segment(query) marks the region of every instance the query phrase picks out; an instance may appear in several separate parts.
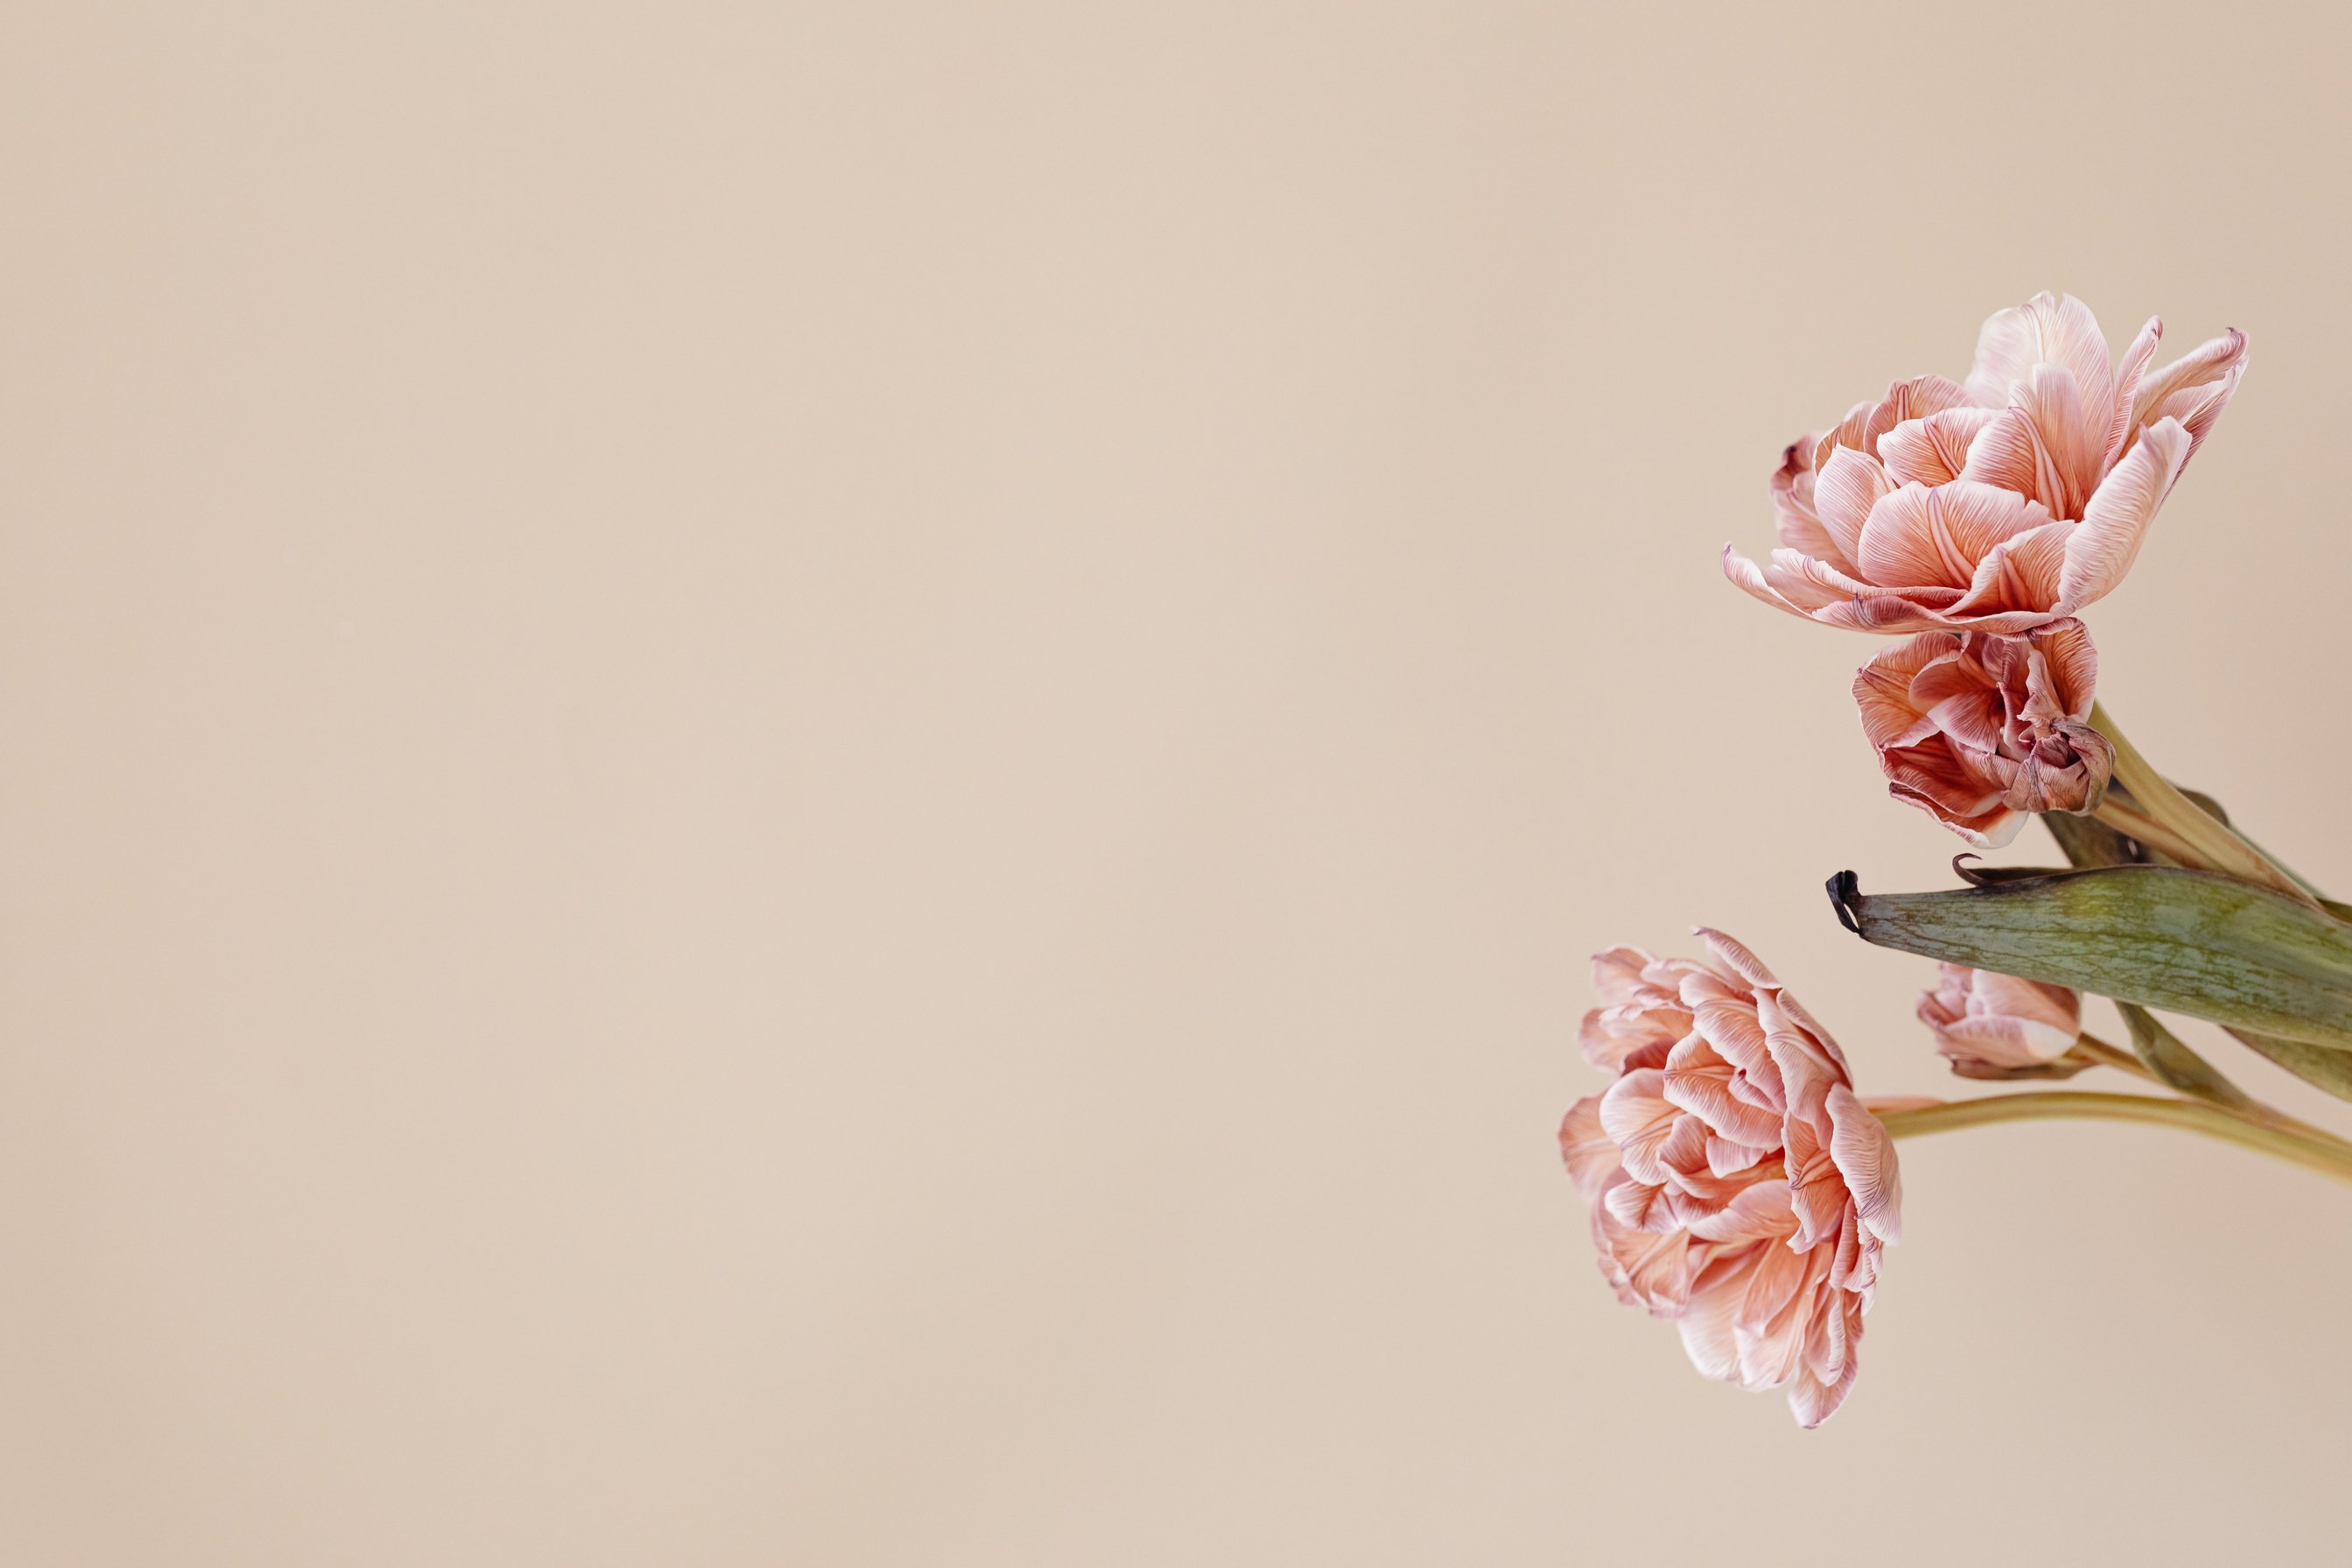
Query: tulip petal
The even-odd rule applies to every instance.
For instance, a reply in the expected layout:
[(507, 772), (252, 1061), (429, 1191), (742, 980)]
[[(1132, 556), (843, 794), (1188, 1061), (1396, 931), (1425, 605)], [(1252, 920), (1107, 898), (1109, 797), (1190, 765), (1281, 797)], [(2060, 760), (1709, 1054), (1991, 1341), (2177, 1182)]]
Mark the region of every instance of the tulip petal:
[(1703, 926), (1696, 926), (1691, 929), (1705, 943), (1720, 970), (1754, 988), (1779, 988), (1780, 984), (1771, 972), (1753, 952), (1738, 941), (1717, 930)]
[(1853, 570), (1851, 560), (1823, 527), (1815, 510), (1816, 476), (1812, 467), (1812, 451), (1822, 437), (1814, 434), (1785, 447), (1780, 464), (1774, 471), (1769, 483), (1775, 510), (1776, 532), (1782, 546), (1819, 559), (1851, 576)]
[(1603, 1206), (1595, 1206), (1592, 1218), (1601, 1271), (1625, 1304), (1642, 1306), (1658, 1317), (1676, 1317), (1685, 1308), (1695, 1270), (1691, 1237), (1680, 1229), (1661, 1234), (1633, 1230), (1618, 1224)]
[(1916, 678), (1936, 662), (1956, 657), (1963, 645), (1959, 634), (1939, 631), (1924, 633), (1882, 649), (1855, 676), (1852, 688), (1866, 738), (1876, 750), (1915, 743), (1936, 731), (1922, 707), (1911, 699)]
[(1587, 1095), (1574, 1103), (1562, 1120), (1558, 1138), (1564, 1164), (1579, 1193), (1589, 1204), (1598, 1199), (1610, 1177), (1621, 1169), (1617, 1145), (1601, 1126), (1599, 1114), (1600, 1095)]
[(1812, 456), (1816, 468), (1825, 467), (1833, 449), (1842, 448), (1875, 457), (1879, 454), (1878, 443), (1885, 434), (1900, 424), (1969, 403), (1965, 389), (1940, 375), (1929, 374), (1891, 384), (1884, 399), (1855, 404), (1837, 427), (1819, 438)]
[(1668, 1102), (1699, 1119), (1715, 1136), (1754, 1147), (1769, 1148), (1779, 1142), (1781, 1120), (1778, 1110), (1749, 1103), (1735, 1091), (1735, 1083), (1747, 1077), (1696, 1034), (1675, 1047), (1664, 1069), (1663, 1096)]
[(2066, 541), (2059, 601), (2070, 613), (2098, 600), (2120, 582), (2132, 564), (2157, 510), (2189, 455), (2191, 439), (2179, 421), (2168, 417), (2148, 427), (2098, 488), (2076, 529)]
[(2035, 365), (2049, 364), (2069, 372), (2086, 406), (2105, 410), (2114, 393), (2109, 353), (2095, 316), (2084, 303), (2071, 296), (2055, 296), (2042, 291), (2023, 305), (1995, 312), (1984, 324), (1966, 390), (1973, 404), (1997, 407), (2008, 403), (2013, 386), (2030, 381)]
[[(2192, 452), (2226, 405), (2246, 366), (2247, 340), (2244, 333), (2232, 329), (2142, 379), (2135, 392), (2132, 422), (2137, 426), (2148, 426), (2168, 416), (2180, 419), (2190, 429)], [(2203, 410), (2193, 427), (2189, 415)]]
[(1931, 586), (1963, 592), (1970, 587), (1979, 564), (1999, 544), (2047, 521), (2046, 514), (2021, 496), (1994, 486), (1964, 479), (1942, 486), (1904, 485), (1875, 503), (1862, 531), (1856, 556), (1866, 577), (1879, 584)]
[(1795, 1376), (1802, 1365), (1802, 1340), (1820, 1286), (1807, 1277), (1817, 1271), (1825, 1277), (1827, 1264), (1813, 1264), (1806, 1255), (1789, 1247), (1760, 1247), (1748, 1273), (1735, 1326), (1740, 1385), (1752, 1391), (1782, 1385)]
[(2119, 458), (2130, 436), (2140, 422), (2134, 419), (2135, 404), (2147, 366), (2160, 341), (2163, 327), (2160, 318), (2151, 317), (2137, 334), (2116, 368), (2112, 414), (2101, 464), (2102, 474)]
[(2079, 525), (2048, 521), (2037, 504), (2029, 509), (2038, 521), (1998, 544), (1979, 563), (1967, 593), (1945, 611), (1948, 623), (1971, 629), (2009, 634), (2026, 630), (2052, 620), (2062, 599), (2067, 544)]
[(1744, 1268), (1711, 1270), (1692, 1291), (1687, 1309), (1676, 1321), (1686, 1354), (1702, 1375), (1719, 1381), (1735, 1382), (1739, 1374), (1736, 1326), (1748, 1283)]
[[(1878, 500), (1895, 488), (1879, 459), (1842, 447), (1832, 450), (1818, 475), (1813, 496), (1816, 518), (1843, 560), (1860, 562), (1859, 544), (1866, 522)], [(1875, 582), (1899, 584), (1905, 579), (1874, 578)]]
[(1697, 1003), (1695, 1014), (1695, 1031), (1717, 1056), (1738, 1068), (1742, 1077), (1742, 1091), (1752, 1103), (1770, 1110), (1777, 1115), (1785, 1108), (1780, 1077), (1757, 1015), (1753, 998), (1744, 1000), (1717, 999)]
[(2053, 697), (2064, 713), (2077, 720), (2087, 720), (2095, 699), (2098, 666), (2095, 647), (2083, 621), (2070, 617), (2039, 629), (2034, 638), (2047, 659)]
[(1720, 1247), (1760, 1241), (1785, 1242), (1796, 1229), (1797, 1222), (1790, 1202), (1786, 1180), (1778, 1174), (1755, 1180), (1737, 1191), (1711, 1213), (1693, 1217), (1688, 1223), (1695, 1237)]
[(1879, 439), (1879, 457), (1887, 474), (1895, 483), (1946, 484), (1960, 476), (1976, 437), (1998, 416), (1998, 411), (1969, 406), (1952, 408), (1898, 425)]
[(1858, 1368), (1849, 1357), (1848, 1366), (1840, 1380), (1833, 1384), (1824, 1384), (1809, 1373), (1802, 1373), (1791, 1384), (1789, 1397), (1790, 1408), (1801, 1426), (1808, 1430), (1817, 1427), (1828, 1420), (1844, 1403), (1855, 1383)]
[(1853, 1201), (1825, 1138), (1826, 1125), (1817, 1131), (1811, 1118), (1791, 1115), (1788, 1123), (1785, 1147), (1790, 1205), (1798, 1223), (1790, 1246), (1804, 1251), (1835, 1237)]
[(1826, 1103), (1832, 1128), (1830, 1153), (1851, 1194), (1861, 1226), (1885, 1243), (1899, 1240), (1901, 1188), (1898, 1159), (1892, 1136), (1847, 1086), (1841, 1084), (1831, 1089)]
[(1599, 1113), (1602, 1127), (1619, 1147), (1621, 1163), (1635, 1180), (1656, 1185), (1666, 1185), (1679, 1171), (1699, 1168), (1704, 1163), (1706, 1126), (1664, 1098), (1664, 1072), (1651, 1068), (1627, 1073), (1602, 1093)]
[(1676, 1228), (1664, 1188), (1635, 1180), (1627, 1180), (1614, 1184), (1606, 1190), (1602, 1201), (1610, 1217), (1629, 1230), (1663, 1234)]
[(1988, 423), (1972, 442), (1959, 477), (2000, 488), (2040, 503), (2053, 518), (2079, 518), (2105, 468), (2109, 407), (2084, 394), (2067, 370), (2047, 364), (2034, 366), (2029, 377), (2012, 388), (2011, 405)]

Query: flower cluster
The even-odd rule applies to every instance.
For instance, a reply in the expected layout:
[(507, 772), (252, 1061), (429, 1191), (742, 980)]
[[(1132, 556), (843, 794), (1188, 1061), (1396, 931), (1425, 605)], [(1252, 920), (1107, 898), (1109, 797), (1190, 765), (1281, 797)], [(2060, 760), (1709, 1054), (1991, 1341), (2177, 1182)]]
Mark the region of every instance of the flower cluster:
[(2116, 363), (2090, 310), (2077, 300), (2043, 294), (1988, 320), (1965, 383), (1930, 374), (1894, 384), (1884, 398), (1857, 404), (1834, 428), (1791, 443), (1770, 480), (1780, 546), (1762, 566), (1725, 547), (1724, 569), (1732, 581), (1768, 604), (1824, 624), (1911, 637), (1874, 658), (1854, 685), (1866, 728), (1895, 795), (1926, 809), (1975, 844), (2003, 844), (2031, 812), (2095, 810), (2113, 765), (2109, 750), (2087, 726), (2096, 657), (2076, 614), (2112, 590), (2128, 571), (2158, 508), (2233, 395), (2246, 365), (2246, 337), (2232, 330), (2171, 364), (2149, 370), (2163, 328), (2151, 318)]
[[(1761, 566), (1725, 547), (1725, 573), (1750, 595), (1809, 620), (1895, 637), (1856, 674), (1852, 694), (1890, 791), (1980, 847), (2006, 844), (2033, 814), (2096, 814), (2133, 857), (2249, 881), (2332, 922), (2315, 895), (2151, 770), (2094, 707), (2098, 657), (2079, 614), (2123, 580), (2158, 509), (2234, 394), (2246, 364), (2246, 338), (2233, 330), (2154, 370), (2162, 323), (2151, 319), (2117, 362), (2082, 303), (2045, 293), (1987, 321), (1967, 379), (1914, 377), (1788, 447), (1769, 482), (1781, 546)], [(1678, 1323), (1687, 1354), (1704, 1373), (1752, 1390), (1784, 1387), (1801, 1425), (1819, 1425), (1852, 1389), (1863, 1322), (1901, 1205), (1893, 1132), (1975, 1121), (2070, 1112), (2187, 1123), (2352, 1179), (2352, 1145), (2254, 1104), (2140, 1013), (2130, 1013), (2137, 1058), (2082, 1035), (2080, 998), (2066, 988), (1947, 963), (1917, 1010), (1958, 1074), (1977, 1079), (2065, 1078), (2095, 1064), (2194, 1092), (2179, 1102), (2100, 1095), (2011, 1096), (2000, 1107), (1860, 1100), (1842, 1051), (1746, 947), (1704, 929), (1706, 960), (1664, 959), (1620, 946), (1593, 960), (1601, 1004), (1583, 1018), (1584, 1056), (1613, 1081), (1569, 1110), (1559, 1137), (1569, 1173), (1587, 1202), (1601, 1268), (1622, 1301)], [(2148, 941), (2113, 996), (2200, 995), (2185, 983), (2176, 931), (2207, 915), (2150, 920)], [(2320, 1061), (2315, 1079), (2352, 1099), (2352, 1071)], [(2219, 1020), (2242, 1019), (2243, 972), (2235, 970)], [(2352, 1051), (2331, 1014), (2313, 1039)], [(2210, 885), (2193, 878), (2164, 894), (2195, 902)], [(1847, 904), (1869, 905), (1848, 885), (1839, 913), (1868, 939)], [(1990, 921), (1984, 890), (1953, 894)]]
[(1799, 1422), (1812, 1427), (1838, 1408), (1853, 1384), (1864, 1314), (1871, 1301), (1883, 1246), (1897, 1237), (1900, 1191), (1896, 1157), (1886, 1131), (1855, 1094), (1843, 1052), (1748, 950), (1721, 933), (1702, 930), (1709, 962), (1654, 958), (1634, 948), (1614, 948), (1594, 959), (1602, 1005), (1587, 1015), (1580, 1036), (1587, 1059), (1619, 1075), (1606, 1091), (1577, 1101), (1559, 1129), (1562, 1157), (1589, 1205), (1601, 1270), (1624, 1302), (1677, 1321), (1686, 1351), (1702, 1373), (1755, 1390), (1785, 1386)]

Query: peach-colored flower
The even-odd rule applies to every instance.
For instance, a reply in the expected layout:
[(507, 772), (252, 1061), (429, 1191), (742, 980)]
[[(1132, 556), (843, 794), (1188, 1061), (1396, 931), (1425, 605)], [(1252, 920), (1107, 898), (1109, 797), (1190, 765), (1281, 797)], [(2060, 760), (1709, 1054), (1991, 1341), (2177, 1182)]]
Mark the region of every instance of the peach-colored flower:
[(2090, 310), (2075, 299), (2042, 293), (1987, 321), (1965, 385), (1932, 374), (1893, 384), (1884, 399), (1858, 404), (1837, 427), (1788, 447), (1771, 482), (1780, 547), (1762, 567), (1725, 547), (1726, 574), (1757, 598), (1822, 623), (1890, 634), (1940, 629), (2017, 632), (2071, 616), (2113, 589), (2127, 572), (2158, 506), (2232, 395), (2246, 365), (2245, 335), (2233, 330), (2163, 369), (2147, 371), (2162, 329), (2152, 318), (2116, 364)]
[(2073, 1047), (2081, 1036), (2081, 1008), (2078, 994), (2066, 988), (1948, 963), (1939, 964), (1939, 983), (1921, 994), (1916, 1015), (1934, 1033), (1939, 1051), (1958, 1068), (2001, 1070), (2039, 1067), (2056, 1059)]
[[(1853, 1385), (1864, 1315), (1872, 1299), (1883, 1246), (1897, 1238), (1900, 1196), (1896, 1152), (1885, 1128), (1856, 1096), (1841, 1050), (1745, 947), (1717, 932), (1700, 930), (1712, 957), (1705, 963), (1672, 961), (1679, 1006), (1692, 1025), (1658, 1064), (1628, 1068), (1605, 1092), (1577, 1101), (1559, 1129), (1563, 1161), (1590, 1205), (1601, 1270), (1624, 1301), (1678, 1322), (1686, 1352), (1703, 1373), (1753, 1390), (1785, 1386), (1800, 1424), (1812, 1427), (1837, 1409)], [(1667, 967), (1633, 949), (1614, 949), (1595, 960), (1604, 994), (1633, 963), (1662, 990)]]
[(2094, 812), (2105, 794), (2113, 768), (2113, 745), (2088, 724), (2096, 677), (2096, 653), (2083, 622), (2070, 618), (2016, 636), (1937, 630), (1885, 647), (1857, 674), (1853, 688), (1864, 730), (1896, 798), (1921, 806), (1970, 842), (1987, 847), (2006, 844), (2032, 812)]

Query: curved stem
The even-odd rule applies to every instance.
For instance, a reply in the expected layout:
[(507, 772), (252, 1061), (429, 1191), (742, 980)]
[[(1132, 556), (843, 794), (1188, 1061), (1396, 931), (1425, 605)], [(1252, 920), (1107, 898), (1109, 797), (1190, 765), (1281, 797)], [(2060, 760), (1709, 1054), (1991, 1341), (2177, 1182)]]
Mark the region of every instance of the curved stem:
[(2183, 864), (2276, 889), (2316, 910), (2318, 900), (2296, 880), (2227, 826), (2209, 815), (2175, 787), (2131, 744), (2101, 705), (2095, 703), (2090, 717), (2091, 725), (2111, 743), (2114, 751), (2114, 783), (2130, 795), (2132, 804), (2104, 800), (2095, 814), (2100, 820)]
[[(2305, 1142), (2340, 1152), (2346, 1158), (2352, 1159), (2352, 1142), (2277, 1110), (2265, 1103), (2249, 1099), (2242, 1107), (2217, 1107), (2240, 1119), (2280, 1131)], [(2072, 1052), (2095, 1063), (2127, 1072), (2150, 1084), (2162, 1087), (2162, 1082), (2132, 1053), (2108, 1044), (2085, 1031), (2080, 1035)]]
[(2085, 1032), (2079, 1035), (2071, 1053), (2086, 1058), (2093, 1063), (2126, 1072), (2150, 1083), (2158, 1081), (2133, 1052), (2117, 1047)]
[(1990, 1097), (1883, 1112), (1878, 1119), (1898, 1139), (2005, 1121), (2053, 1119), (2085, 1119), (2132, 1121), (2199, 1132), (2263, 1152), (2352, 1184), (2352, 1147), (2277, 1125), (2248, 1121), (2203, 1101), (2085, 1091), (2038, 1091)]

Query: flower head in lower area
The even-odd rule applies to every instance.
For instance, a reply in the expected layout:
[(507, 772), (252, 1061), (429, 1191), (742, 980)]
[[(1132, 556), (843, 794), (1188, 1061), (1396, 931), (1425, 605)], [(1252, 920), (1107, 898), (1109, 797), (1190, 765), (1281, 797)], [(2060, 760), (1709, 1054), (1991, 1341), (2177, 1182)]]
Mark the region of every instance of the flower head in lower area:
[[(1785, 1386), (1799, 1423), (1816, 1426), (1843, 1402), (1856, 1376), (1858, 1341), (1878, 1273), (1881, 1248), (1898, 1236), (1900, 1189), (1895, 1151), (1886, 1131), (1855, 1094), (1841, 1050), (1746, 947), (1704, 928), (1708, 961), (1656, 961), (1634, 949), (1612, 949), (1594, 961), (1604, 998), (1643, 986), (1644, 1027), (1663, 1028), (1674, 1015), (1687, 1016), (1686, 1031), (1651, 1061), (1645, 1038), (1607, 1091), (1579, 1100), (1561, 1123), (1560, 1146), (1569, 1172), (1589, 1204), (1601, 1268), (1622, 1301), (1678, 1322), (1686, 1352), (1702, 1373), (1754, 1390)], [(1588, 1051), (1594, 1020), (1632, 1003), (1620, 1001), (1587, 1018)]]
[(1934, 1034), (1938, 1050), (1962, 1071), (2004, 1071), (2046, 1066), (2071, 1049), (2083, 1034), (2080, 997), (2071, 989), (1946, 962), (1940, 964), (1938, 984), (1922, 994), (1916, 1014)]

